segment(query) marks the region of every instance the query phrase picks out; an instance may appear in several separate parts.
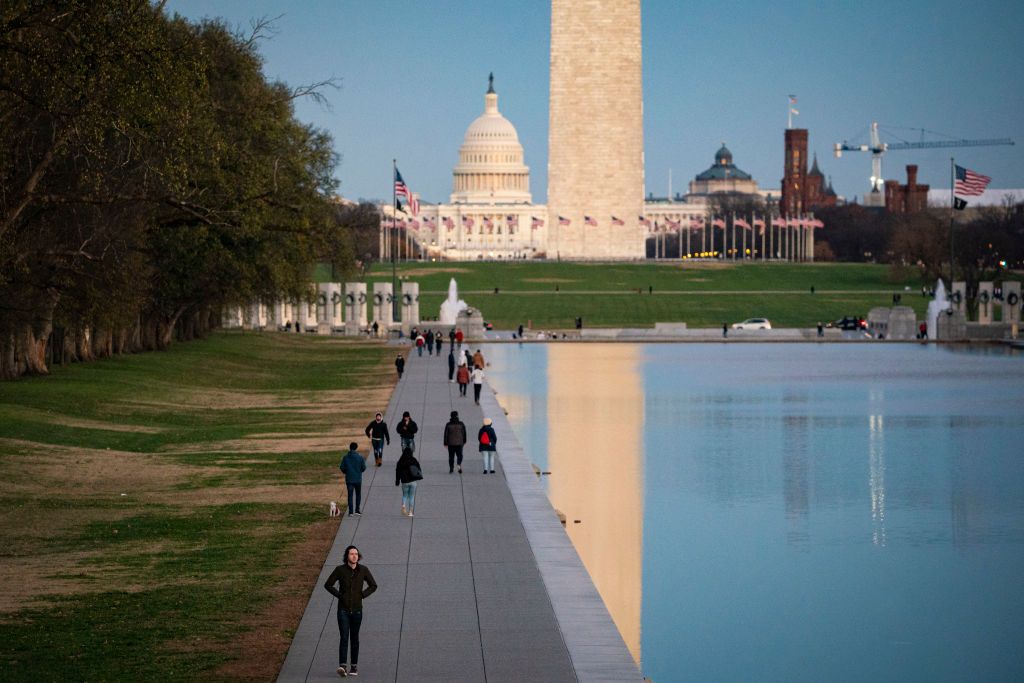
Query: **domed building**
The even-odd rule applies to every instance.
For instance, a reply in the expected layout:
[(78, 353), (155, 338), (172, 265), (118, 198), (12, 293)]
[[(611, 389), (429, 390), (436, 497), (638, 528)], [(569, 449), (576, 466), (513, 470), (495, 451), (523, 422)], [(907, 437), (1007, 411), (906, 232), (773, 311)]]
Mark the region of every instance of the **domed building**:
[(723, 142), (721, 148), (716, 152), (714, 164), (707, 170), (697, 175), (689, 185), (689, 195), (707, 195), (719, 193), (758, 194), (757, 184), (750, 175), (733, 164), (733, 156)]
[(466, 131), (463, 143), (459, 151), (459, 161), (453, 171), (453, 191), (449, 200), (454, 204), (490, 203), (531, 203), (531, 194), (529, 188), (529, 169), (523, 162), (524, 154), (515, 127), (498, 111), (498, 95), (493, 88), (493, 73), (489, 79), (489, 86), (485, 96), (484, 113), (472, 122)]

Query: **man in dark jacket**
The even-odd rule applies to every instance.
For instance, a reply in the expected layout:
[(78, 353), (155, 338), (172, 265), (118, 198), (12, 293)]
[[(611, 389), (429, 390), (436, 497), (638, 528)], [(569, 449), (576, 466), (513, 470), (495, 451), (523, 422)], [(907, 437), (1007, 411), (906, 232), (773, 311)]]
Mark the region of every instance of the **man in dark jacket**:
[(484, 474), (491, 473), (495, 473), (494, 466), (494, 456), (496, 452), (496, 447), (497, 437), (490, 418), (484, 418), (483, 424), (478, 433), (479, 450), (483, 458)]
[(456, 361), (454, 351), (450, 349), (448, 356), (448, 374), (450, 383), (454, 383), (454, 377), (456, 366)]
[(459, 418), (458, 411), (452, 411), (450, 419), (445, 427), (443, 441), (444, 445), (447, 446), (449, 455), (449, 469), (450, 473), (454, 472), (455, 463), (457, 457), (458, 471), (462, 474), (463, 448), (467, 439), (467, 434), (465, 425)]
[[(344, 563), (335, 567), (323, 587), (338, 599), (337, 618), (340, 633), (338, 674), (343, 677), (350, 675), (358, 675), (359, 631), (362, 619), (362, 600), (376, 591), (377, 585), (369, 569), (358, 563), (362, 553), (353, 544), (346, 548), (343, 558)], [(348, 668), (348, 644), (351, 639), (351, 666)]]
[(395, 361), (395, 365), (397, 370), (398, 375), (398, 379), (401, 380), (404, 370), (405, 365), (405, 361), (404, 357), (400, 354), (398, 354)]
[(401, 439), (401, 447), (403, 450), (407, 448), (415, 452), (415, 443), (414, 439), (415, 435), (418, 431), (418, 425), (412, 420), (409, 412), (405, 411), (401, 420), (396, 426), (395, 430)]
[(382, 460), (383, 450), (385, 443), (390, 444), (390, 437), (388, 428), (386, 424), (383, 420), (382, 413), (377, 412), (373, 421), (368, 424), (365, 430), (366, 436), (370, 438), (377, 468), (382, 465)]
[(361, 501), (361, 483), (362, 473), (366, 468), (365, 459), (357, 452), (358, 444), (352, 441), (349, 446), (349, 450), (340, 462), (339, 469), (345, 474), (348, 500), (348, 515), (361, 515), (360, 509)]

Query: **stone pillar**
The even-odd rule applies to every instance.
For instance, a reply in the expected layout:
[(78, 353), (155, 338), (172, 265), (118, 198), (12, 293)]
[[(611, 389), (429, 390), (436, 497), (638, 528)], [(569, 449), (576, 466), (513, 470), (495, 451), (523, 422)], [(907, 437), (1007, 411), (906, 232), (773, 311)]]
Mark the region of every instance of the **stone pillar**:
[(222, 319), (222, 326), (226, 329), (240, 329), (243, 325), (243, 320), (244, 316), (242, 308), (238, 306), (228, 306), (223, 310)]
[(367, 287), (365, 283), (357, 282), (350, 282), (345, 284), (345, 334), (351, 336), (357, 336), (367, 325), (367, 299), (366, 295)]
[(388, 282), (378, 282), (373, 284), (373, 308), (372, 319), (378, 323), (379, 329), (379, 334), (386, 334), (393, 324), (394, 297), (392, 283)]
[(906, 340), (915, 339), (919, 332), (916, 316), (913, 309), (908, 306), (895, 306), (891, 310), (888, 322), (888, 327), (889, 333), (886, 338), (892, 340)]
[(867, 319), (867, 328), (872, 338), (888, 338), (889, 331), (888, 325), (891, 312), (889, 308), (885, 307), (877, 307), (870, 309)]
[(937, 317), (936, 324), (935, 339), (942, 341), (959, 341), (967, 338), (966, 329), (966, 321), (965, 314), (951, 308), (940, 312)]
[(316, 316), (317, 306), (315, 301), (311, 303), (305, 296), (299, 303), (299, 319), (302, 331), (305, 332), (310, 329), (315, 329), (317, 325), (317, 320)]
[(954, 281), (952, 285), (952, 290), (949, 296), (951, 307), (958, 313), (965, 315), (967, 310), (966, 303), (966, 283), (963, 281)]
[(261, 330), (265, 328), (267, 324), (267, 313), (266, 306), (261, 302), (257, 300), (250, 304), (248, 314), (248, 327), (255, 330)]
[(343, 298), (340, 283), (319, 283), (318, 288), (318, 298), (323, 301), (322, 318), (318, 310), (318, 325), (323, 325), (328, 328), (327, 332), (342, 328), (344, 324), (343, 313)]
[(1002, 321), (1005, 323), (1020, 323), (1022, 318), (1021, 282), (1015, 282), (1004, 281), (1002, 284)]
[(289, 319), (287, 316), (287, 304), (280, 300), (276, 300), (272, 307), (272, 311), (273, 323), (276, 329), (282, 329), (285, 323)]
[(402, 282), (401, 309), (402, 316), (401, 325), (404, 334), (408, 335), (411, 328), (420, 324), (419, 300), (419, 284), (416, 282)]
[(993, 311), (994, 307), (993, 294), (993, 283), (990, 281), (979, 283), (977, 302), (978, 313), (977, 320), (979, 324), (991, 324), (993, 321)]

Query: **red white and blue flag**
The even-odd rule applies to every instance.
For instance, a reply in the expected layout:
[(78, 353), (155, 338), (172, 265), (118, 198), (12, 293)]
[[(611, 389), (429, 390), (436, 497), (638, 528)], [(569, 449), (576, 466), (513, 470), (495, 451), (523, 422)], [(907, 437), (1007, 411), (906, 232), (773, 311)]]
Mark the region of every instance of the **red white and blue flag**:
[(584, 215), (584, 221), (585, 225), (597, 227), (598, 223), (594, 218)]
[(651, 227), (651, 222), (649, 219), (642, 215), (641, 214), (638, 218), (640, 224), (645, 226), (649, 228)]
[(531, 229), (537, 229), (544, 226), (544, 220), (532, 216), (531, 221)]
[(624, 222), (620, 219), (614, 216), (611, 216), (611, 219), (612, 225), (619, 226), (624, 226)]
[(990, 177), (975, 172), (963, 167), (956, 165), (955, 170), (954, 194), (966, 196), (976, 196), (981, 195), (991, 181)]
[(561, 226), (568, 226), (571, 224), (571, 220), (562, 216), (558, 215), (558, 224)]
[(451, 218), (447, 216), (443, 218), (443, 223), (449, 232), (454, 229), (454, 224)]
[(403, 179), (399, 170), (395, 166), (394, 173), (394, 193), (397, 198), (404, 198), (408, 204), (412, 215), (418, 215), (419, 209), (419, 201), (415, 198)]

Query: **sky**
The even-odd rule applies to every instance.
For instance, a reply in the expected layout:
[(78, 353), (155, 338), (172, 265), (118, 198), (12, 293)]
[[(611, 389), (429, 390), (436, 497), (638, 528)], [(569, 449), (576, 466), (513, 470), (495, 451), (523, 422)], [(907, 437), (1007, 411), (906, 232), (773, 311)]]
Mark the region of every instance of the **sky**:
[[(809, 148), (842, 197), (861, 197), (869, 185), (871, 154), (856, 151), (834, 158), (836, 142), (867, 143), (872, 120), (883, 128), (883, 142), (1011, 137), (1017, 145), (886, 152), (882, 176), (905, 182), (905, 164), (919, 165), (919, 182), (949, 188), (950, 160), (993, 178), (992, 188), (1024, 188), (1024, 3), (1012, 0), (915, 0), (842, 2), (642, 0), (645, 178), (647, 192), (664, 195), (687, 190), (687, 183), (712, 164), (716, 150), (725, 141), (739, 168), (753, 175), (760, 188), (780, 188), (789, 94), (797, 96), (795, 126), (809, 129)], [(483, 110), (488, 73), (494, 72), (501, 113), (516, 126), (529, 168), (534, 203), (546, 203), (550, 16), (548, 0), (431, 0), (169, 0), (166, 11), (195, 19), (218, 17), (244, 32), (257, 17), (274, 18), (274, 35), (260, 43), (266, 77), (295, 86), (337, 77), (340, 88), (325, 90), (328, 108), (307, 100), (296, 102), (296, 117), (331, 133), (340, 161), (336, 171), (340, 194), (351, 199), (391, 199), (391, 160), (395, 158), (407, 184), (429, 204), (449, 201), (451, 175), (466, 128)]]

